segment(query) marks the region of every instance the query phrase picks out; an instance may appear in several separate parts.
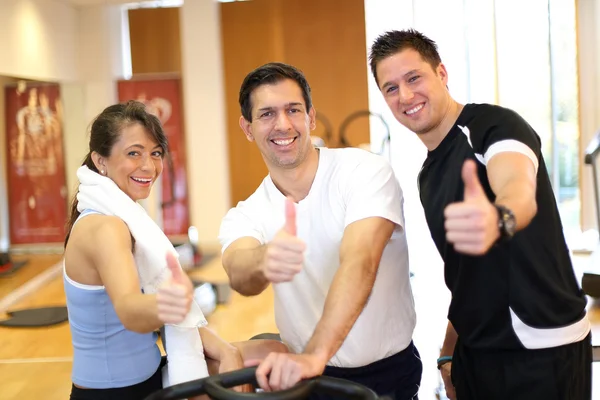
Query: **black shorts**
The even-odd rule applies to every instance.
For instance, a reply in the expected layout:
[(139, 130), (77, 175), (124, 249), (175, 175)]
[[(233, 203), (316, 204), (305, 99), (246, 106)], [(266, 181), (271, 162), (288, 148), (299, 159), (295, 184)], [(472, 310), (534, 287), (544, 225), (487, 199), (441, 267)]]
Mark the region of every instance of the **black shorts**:
[(163, 357), (159, 366), (155, 373), (148, 379), (140, 383), (133, 385), (119, 388), (97, 389), (85, 389), (79, 388), (73, 385), (71, 391), (70, 400), (143, 400), (151, 394), (162, 389), (162, 368), (166, 363), (166, 357)]
[(552, 348), (529, 350), (483, 350), (466, 348), (458, 340), (453, 357), (452, 377), (458, 400), (531, 400), (535, 399), (552, 400), (591, 400), (591, 379), (592, 357), (591, 333), (583, 341)]
[[(422, 363), (418, 352), (412, 341), (408, 347), (397, 354), (362, 367), (350, 368), (344, 368), (327, 366), (323, 374), (325, 376), (349, 380), (363, 385), (370, 388), (380, 396), (387, 395), (390, 399), (399, 400), (417, 400), (419, 387), (422, 373)], [(340, 399), (340, 396), (330, 396), (323, 394), (314, 394), (310, 396), (310, 400), (319, 400)]]

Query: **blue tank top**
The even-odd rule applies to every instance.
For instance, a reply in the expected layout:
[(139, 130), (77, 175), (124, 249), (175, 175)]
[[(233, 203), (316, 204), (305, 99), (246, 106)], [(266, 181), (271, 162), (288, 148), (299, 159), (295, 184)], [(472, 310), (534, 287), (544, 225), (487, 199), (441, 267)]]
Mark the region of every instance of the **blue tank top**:
[[(156, 333), (140, 334), (127, 330), (120, 321), (104, 286), (94, 286), (77, 283), (68, 277), (64, 269), (63, 277), (74, 353), (72, 373), (72, 381), (77, 385), (93, 389), (116, 388), (133, 385), (144, 381), (152, 376), (158, 368), (161, 360), (161, 353), (156, 343), (157, 337)], [(85, 210), (79, 218), (98, 212)]]

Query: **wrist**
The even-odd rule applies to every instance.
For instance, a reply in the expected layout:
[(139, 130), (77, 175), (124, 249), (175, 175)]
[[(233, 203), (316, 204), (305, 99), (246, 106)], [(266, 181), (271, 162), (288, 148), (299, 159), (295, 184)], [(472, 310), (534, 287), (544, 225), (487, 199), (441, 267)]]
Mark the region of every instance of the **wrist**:
[(438, 370), (442, 368), (443, 365), (447, 364), (452, 362), (452, 356), (440, 356), (437, 360), (437, 366)]
[(228, 344), (228, 345), (223, 347), (219, 353), (220, 353), (220, 361), (228, 359), (236, 358), (236, 359), (241, 357), (241, 354), (238, 348), (232, 345)]
[(310, 355), (317, 359), (323, 366), (325, 366), (331, 357), (329, 354), (329, 352), (324, 349), (312, 348), (308, 345), (304, 353), (308, 355)]
[(507, 207), (503, 205), (499, 204), (493, 204), (497, 212), (497, 237), (496, 241), (507, 241), (511, 239), (514, 235), (516, 231), (516, 221), (514, 213)]

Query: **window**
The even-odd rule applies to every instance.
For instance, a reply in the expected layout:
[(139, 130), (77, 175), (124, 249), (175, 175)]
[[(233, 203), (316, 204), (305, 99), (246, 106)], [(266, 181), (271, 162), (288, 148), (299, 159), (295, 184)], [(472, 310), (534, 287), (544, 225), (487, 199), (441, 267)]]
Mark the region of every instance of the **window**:
[(498, 93), (498, 104), (515, 110), (527, 120), (541, 137), (543, 154), (559, 206), (559, 211), (566, 231), (578, 232), (580, 228), (579, 163), (578, 151), (579, 147), (578, 100), (575, 0), (503, 0), (495, 2), (496, 45)]

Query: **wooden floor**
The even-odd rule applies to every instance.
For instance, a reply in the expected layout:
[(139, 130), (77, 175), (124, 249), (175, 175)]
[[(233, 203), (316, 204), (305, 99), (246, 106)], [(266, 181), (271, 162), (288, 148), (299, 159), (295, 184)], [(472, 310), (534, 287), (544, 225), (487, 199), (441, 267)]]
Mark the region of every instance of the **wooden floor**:
[[(42, 399), (47, 400), (68, 400), (70, 389), (70, 374), (73, 354), (68, 323), (53, 327), (33, 329), (0, 328), (0, 400)], [(445, 320), (449, 295), (441, 280), (441, 271), (437, 273), (416, 273), (412, 281), (418, 320), (414, 338), (423, 360), (424, 370), (419, 398), (423, 400), (434, 400), (439, 380), (435, 362), (445, 330)], [(259, 333), (276, 331), (273, 309), (273, 293), (270, 288), (262, 294), (251, 298), (243, 297), (232, 291), (228, 305), (220, 305), (214, 313), (208, 317), (210, 326), (228, 341), (241, 341)], [(61, 259), (61, 255), (27, 255), (13, 257), (17, 259), (29, 258), (29, 263), (11, 276), (0, 277), (0, 304), (23, 285), (51, 270)], [(30, 295), (19, 299), (9, 307), (10, 310), (32, 307), (65, 304), (62, 275), (58, 273)], [(193, 278), (216, 283), (227, 281), (221, 266), (219, 257), (215, 257), (207, 265), (189, 272)], [(600, 306), (590, 303), (590, 314), (596, 336), (600, 338)], [(600, 399), (600, 372), (596, 366), (594, 373), (595, 391), (593, 398)], [(5, 317), (0, 307), (0, 319)]]

